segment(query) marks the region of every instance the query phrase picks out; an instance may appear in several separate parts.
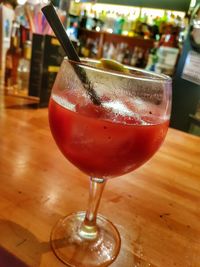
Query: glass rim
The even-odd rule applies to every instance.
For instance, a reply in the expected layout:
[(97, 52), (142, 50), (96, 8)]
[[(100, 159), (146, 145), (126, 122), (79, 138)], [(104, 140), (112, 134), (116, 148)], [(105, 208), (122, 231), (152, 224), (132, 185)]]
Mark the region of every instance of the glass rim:
[(86, 69), (90, 69), (96, 71), (108, 74), (111, 74), (115, 76), (121, 76), (119, 77), (129, 78), (142, 81), (148, 81), (162, 83), (172, 83), (172, 79), (170, 76), (163, 74), (159, 74), (148, 70), (142, 69), (139, 68), (126, 65), (124, 65), (127, 69), (141, 73), (141, 75), (137, 75), (133, 73), (124, 73), (116, 70), (102, 69), (97, 66), (91, 65), (86, 63), (97, 63), (101, 61), (99, 60), (88, 58), (80, 58), (81, 62), (79, 62), (68, 59), (68, 57), (64, 57), (64, 61), (68, 61), (68, 62), (78, 66)]

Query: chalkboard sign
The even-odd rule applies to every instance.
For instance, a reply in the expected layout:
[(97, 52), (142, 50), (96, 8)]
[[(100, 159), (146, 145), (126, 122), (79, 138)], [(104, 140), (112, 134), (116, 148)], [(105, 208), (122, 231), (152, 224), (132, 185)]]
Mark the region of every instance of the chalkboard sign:
[(47, 107), (48, 103), (51, 92), (51, 90), (60, 66), (65, 55), (65, 53), (57, 39), (53, 36), (47, 35), (34, 34), (33, 36), (32, 47), (31, 66), (29, 82), (29, 95), (39, 97), (39, 107)]

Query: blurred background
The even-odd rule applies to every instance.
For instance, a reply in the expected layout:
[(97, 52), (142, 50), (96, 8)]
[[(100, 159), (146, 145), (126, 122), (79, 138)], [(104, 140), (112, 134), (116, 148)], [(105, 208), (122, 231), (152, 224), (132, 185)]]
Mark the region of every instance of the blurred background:
[[(116, 60), (123, 64), (152, 71), (158, 73), (165, 73), (173, 78), (173, 101), (171, 121), (171, 127), (200, 136), (200, 72), (199, 68), (200, 60), (200, 0), (123, 0), (100, 0), (96, 1), (78, 0), (52, 0), (54, 5), (64, 26), (80, 57), (87, 57), (95, 59), (106, 58)], [(6, 95), (38, 97), (38, 107), (46, 107), (57, 72), (65, 54), (42, 13), (41, 8), (49, 1), (27, 0), (0, 0), (0, 67), (1, 87)]]

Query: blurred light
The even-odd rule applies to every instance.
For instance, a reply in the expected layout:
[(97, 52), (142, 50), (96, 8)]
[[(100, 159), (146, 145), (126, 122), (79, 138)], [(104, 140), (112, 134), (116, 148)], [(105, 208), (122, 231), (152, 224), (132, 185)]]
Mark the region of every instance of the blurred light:
[(106, 30), (108, 33), (113, 33), (113, 29), (109, 28)]
[(25, 4), (27, 0), (17, 0), (17, 3), (20, 5), (24, 5)]
[(195, 7), (196, 3), (196, 0), (191, 0), (190, 6), (191, 8)]
[(142, 8), (142, 13), (141, 11), (142, 18), (145, 14), (148, 18), (148, 16), (159, 17), (163, 17), (165, 12), (164, 10), (158, 9), (146, 8)]
[(28, 3), (32, 5), (35, 5), (40, 3), (40, 1), (38, 0), (27, 0), (27, 4)]
[(102, 29), (98, 26), (96, 28), (97, 33), (98, 32)]
[(79, 3), (81, 1), (79, 0), (75, 0), (76, 3)]
[(126, 35), (127, 36), (129, 32), (125, 30), (124, 32), (123, 30), (123, 35)]

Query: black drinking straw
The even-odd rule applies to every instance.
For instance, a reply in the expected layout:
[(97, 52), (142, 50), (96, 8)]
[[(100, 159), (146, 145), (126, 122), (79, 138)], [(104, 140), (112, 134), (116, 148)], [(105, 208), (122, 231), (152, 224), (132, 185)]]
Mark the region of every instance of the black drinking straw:
[[(49, 3), (49, 4), (45, 6), (41, 9), (51, 27), (60, 43), (62, 46), (69, 60), (71, 60), (78, 63), (81, 62), (81, 61), (76, 51), (67, 34), (63, 25), (60, 20), (52, 3)], [(82, 81), (84, 87), (87, 91), (92, 101), (95, 105), (100, 105), (101, 103), (100, 99), (99, 98), (93, 88), (88, 78), (84, 69), (72, 64), (73, 67), (80, 80)]]

